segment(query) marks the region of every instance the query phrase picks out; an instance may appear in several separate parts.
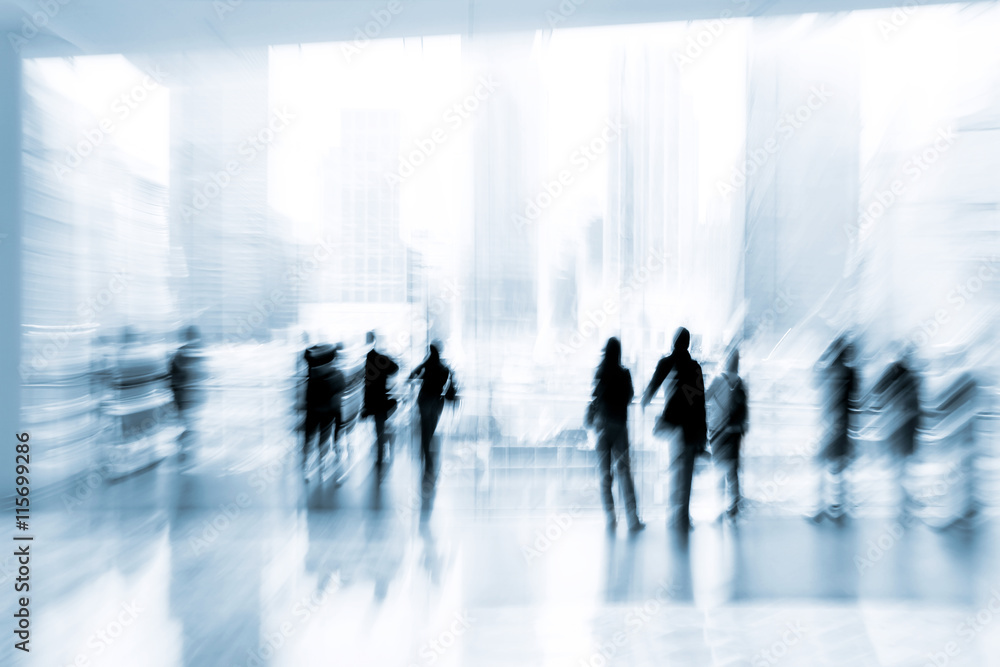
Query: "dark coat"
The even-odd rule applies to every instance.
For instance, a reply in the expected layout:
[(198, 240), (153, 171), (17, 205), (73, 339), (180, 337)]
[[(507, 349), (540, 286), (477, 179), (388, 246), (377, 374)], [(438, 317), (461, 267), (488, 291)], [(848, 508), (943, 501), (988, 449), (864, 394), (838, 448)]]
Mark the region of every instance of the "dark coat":
[(336, 351), (331, 345), (318, 345), (310, 348), (305, 352), (305, 357), (308, 367), (308, 376), (306, 392), (306, 409), (310, 411), (325, 412), (339, 412), (341, 399), (346, 383), (343, 373), (336, 366), (334, 362)]
[(430, 403), (439, 400), (443, 402), (445, 389), (451, 374), (450, 369), (442, 362), (437, 354), (432, 354), (412, 371), (410, 378), (422, 380), (417, 399), (418, 403)]
[(593, 393), (596, 415), (599, 419), (623, 424), (627, 422), (627, 411), (634, 395), (634, 390), (630, 370), (616, 364), (611, 366), (603, 366), (599, 367), (596, 375)]
[(820, 451), (820, 458), (827, 460), (836, 460), (850, 457), (853, 453), (853, 445), (850, 433), (851, 419), (857, 408), (857, 380), (855, 370), (844, 361), (842, 357), (836, 357), (823, 371), (823, 380), (825, 433), (823, 446)]
[(706, 423), (705, 390), (701, 365), (685, 350), (676, 350), (659, 361), (652, 378), (644, 393), (643, 404), (648, 404), (659, 388), (671, 375), (673, 380), (669, 387), (665, 407), (660, 419), (662, 423), (682, 429), (686, 443), (703, 447), (706, 439), (707, 428)]
[(388, 395), (387, 382), (389, 377), (398, 372), (399, 367), (391, 358), (372, 349), (367, 353), (364, 374), (364, 401), (363, 416), (383, 416), (393, 408), (395, 403)]

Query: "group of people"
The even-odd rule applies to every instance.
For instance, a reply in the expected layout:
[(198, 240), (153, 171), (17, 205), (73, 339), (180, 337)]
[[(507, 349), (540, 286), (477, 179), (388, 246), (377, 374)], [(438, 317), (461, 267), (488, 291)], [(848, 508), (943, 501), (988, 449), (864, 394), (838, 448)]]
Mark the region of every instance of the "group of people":
[[(639, 403), (644, 410), (662, 386), (666, 395), (663, 410), (655, 422), (653, 434), (670, 442), (671, 525), (679, 528), (690, 527), (691, 490), (697, 457), (710, 453), (717, 468), (728, 517), (736, 518), (742, 505), (740, 485), (740, 449), (748, 424), (747, 388), (739, 374), (739, 351), (731, 347), (723, 369), (706, 388), (701, 365), (690, 355), (691, 334), (683, 327), (676, 332), (671, 353), (660, 359)], [(302, 466), (307, 482), (310, 454), (315, 448), (322, 471), (324, 454), (332, 448), (338, 459), (345, 457), (344, 436), (358, 419), (373, 420), (376, 479), (384, 479), (391, 457), (390, 419), (399, 405), (391, 390), (391, 378), (401, 371), (398, 362), (378, 350), (376, 333), (368, 331), (363, 362), (352, 367), (343, 360), (343, 345), (323, 343), (307, 347), (300, 358), (301, 393), (299, 399)], [(601, 497), (609, 528), (618, 526), (613, 497), (614, 476), (619, 479), (629, 530), (642, 531), (630, 463), (627, 409), (636, 397), (630, 372), (623, 364), (620, 339), (609, 338), (596, 371), (586, 422), (596, 431)], [(854, 346), (847, 337), (839, 337), (824, 353), (815, 368), (823, 397), (824, 431), (818, 457), (823, 468), (819, 492), (822, 507), (814, 519), (843, 517), (846, 507), (844, 473), (854, 458), (853, 420), (861, 409)], [(434, 436), (446, 403), (459, 400), (453, 371), (442, 360), (443, 343), (436, 340), (429, 345), (427, 357), (409, 373), (407, 380), (421, 384), (414, 403), (420, 420), (421, 491), (424, 509), (430, 509), (434, 496), (440, 453)], [(876, 409), (890, 415), (891, 431), (886, 437), (897, 462), (898, 481), (904, 503), (909, 502), (904, 483), (906, 461), (915, 450), (920, 417), (919, 378), (907, 349), (878, 378), (868, 396)], [(186, 455), (193, 430), (194, 415), (202, 401), (203, 352), (198, 329), (188, 327), (170, 365), (170, 382), (183, 431), (180, 456)], [(347, 398), (360, 395), (360, 404)]]
[[(342, 344), (317, 344), (306, 349), (302, 357), (304, 388), (301, 400), (302, 460), (303, 472), (307, 471), (310, 452), (315, 446), (322, 471), (324, 451), (331, 445), (338, 458), (344, 455), (343, 435), (352, 425), (356, 417), (348, 407), (345, 399), (353, 390), (361, 389), (361, 402), (358, 417), (372, 420), (375, 434), (375, 463), (376, 477), (379, 481), (385, 477), (391, 457), (391, 437), (387, 426), (399, 403), (390, 392), (390, 379), (401, 370), (398, 363), (378, 350), (376, 332), (367, 332), (366, 343), (368, 350), (359, 369), (346, 372), (339, 359), (343, 349)], [(434, 436), (446, 403), (459, 400), (453, 371), (442, 360), (443, 343), (436, 340), (429, 345), (427, 357), (409, 373), (408, 380), (421, 384), (415, 400), (420, 422), (420, 453), (422, 468), (421, 490), (424, 510), (429, 510), (433, 501), (438, 466), (439, 452)]]
[[(746, 392), (738, 372), (738, 351), (730, 351), (726, 368), (706, 390), (701, 366), (690, 354), (690, 332), (682, 327), (676, 332), (672, 352), (659, 361), (641, 399), (641, 405), (644, 409), (665, 382), (665, 407), (654, 428), (655, 434), (671, 441), (671, 525), (680, 528), (690, 527), (690, 497), (696, 459), (710, 440), (713, 455), (724, 471), (722, 482), (729, 491), (729, 516), (736, 517), (740, 503), (738, 468), (740, 444), (748, 422)], [(622, 490), (629, 530), (635, 533), (645, 527), (638, 514), (630, 463), (627, 421), (628, 406), (635, 397), (631, 374), (621, 363), (621, 342), (612, 336), (605, 346), (603, 358), (596, 371), (592, 397), (586, 421), (596, 429), (601, 495), (609, 529), (617, 527), (613, 496), (613, 471), (617, 471)]]

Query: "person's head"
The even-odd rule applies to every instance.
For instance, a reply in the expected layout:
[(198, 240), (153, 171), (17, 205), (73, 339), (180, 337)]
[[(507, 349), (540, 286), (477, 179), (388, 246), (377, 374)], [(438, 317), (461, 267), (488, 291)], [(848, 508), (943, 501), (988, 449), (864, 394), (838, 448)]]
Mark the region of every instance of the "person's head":
[(690, 343), (690, 333), (685, 327), (679, 327), (675, 334), (673, 346), (674, 351), (688, 351)]
[(429, 357), (435, 360), (438, 360), (443, 352), (444, 346), (443, 342), (439, 339), (434, 339), (429, 346)]
[(739, 370), (739, 353), (738, 349), (733, 349), (730, 353), (727, 360), (727, 371), (734, 374), (738, 374)]
[(621, 345), (620, 340), (616, 337), (610, 337), (605, 346), (604, 350), (603, 365), (620, 365), (621, 361)]
[(376, 332), (373, 330), (367, 332), (366, 337), (366, 345), (370, 345), (374, 346), (376, 342)]
[(183, 335), (185, 342), (191, 343), (196, 342), (200, 339), (200, 333), (198, 328), (194, 325), (189, 325), (184, 331)]

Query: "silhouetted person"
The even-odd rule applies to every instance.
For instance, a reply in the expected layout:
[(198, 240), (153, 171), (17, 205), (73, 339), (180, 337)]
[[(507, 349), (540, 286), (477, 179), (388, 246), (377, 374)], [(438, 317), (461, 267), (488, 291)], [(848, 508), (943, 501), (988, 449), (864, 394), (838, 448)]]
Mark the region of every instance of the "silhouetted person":
[(353, 424), (354, 415), (348, 415), (346, 395), (353, 385), (361, 381), (361, 372), (348, 376), (341, 368), (342, 352), (344, 348), (343, 343), (337, 342), (334, 347), (334, 358), (327, 380), (331, 394), (331, 406), (334, 424), (333, 433), (333, 444), (336, 456), (340, 462), (345, 459), (348, 451), (342, 442), (345, 434)]
[(872, 389), (874, 407), (883, 412), (890, 425), (887, 430), (888, 452), (892, 459), (901, 502), (901, 509), (904, 513), (908, 512), (912, 499), (906, 489), (906, 471), (909, 460), (916, 450), (917, 432), (921, 415), (920, 398), (920, 383), (918, 375), (913, 367), (912, 352), (908, 347), (902, 353), (898, 359), (889, 365)]
[(376, 474), (382, 475), (388, 446), (385, 428), (387, 420), (396, 407), (396, 401), (389, 396), (387, 385), (388, 378), (397, 373), (399, 369), (398, 365), (389, 357), (377, 351), (375, 332), (369, 331), (365, 341), (372, 346), (366, 356), (364, 372), (364, 387), (362, 417), (369, 417), (373, 418), (376, 437)]
[(854, 449), (850, 432), (853, 416), (857, 408), (857, 378), (853, 365), (853, 346), (846, 338), (840, 337), (834, 341), (818, 362), (816, 368), (819, 376), (823, 401), (824, 436), (819, 455), (820, 463), (824, 469), (821, 474), (819, 494), (821, 507), (814, 519), (818, 520), (826, 516), (837, 520), (844, 515), (845, 507), (844, 473), (852, 458)]
[(633, 384), (629, 370), (621, 366), (621, 344), (617, 338), (611, 337), (606, 344), (603, 358), (596, 371), (593, 392), (593, 419), (598, 435), (597, 449), (601, 487), (601, 496), (609, 530), (616, 528), (616, 517), (612, 489), (612, 468), (616, 468), (621, 486), (630, 531), (638, 531), (645, 527), (637, 515), (636, 500), (630, 462), (627, 422), (628, 407), (634, 396)]
[(712, 453), (714, 461), (721, 471), (720, 484), (724, 501), (728, 500), (726, 514), (731, 518), (737, 515), (741, 501), (739, 478), (739, 467), (741, 443), (747, 427), (748, 419), (747, 396), (744, 384), (738, 373), (739, 361), (739, 353), (734, 349), (729, 356), (726, 370), (714, 378), (706, 393), (709, 417), (708, 422)]
[(309, 380), (309, 350), (310, 346), (308, 333), (303, 332), (301, 336), (302, 352), (296, 358), (296, 378), (295, 397), (296, 427), (303, 439), (302, 447), (304, 452), (306, 446), (305, 442), (306, 424), (308, 414), (307, 401), (307, 395)]
[(313, 440), (318, 437), (317, 448), (320, 472), (322, 473), (323, 454), (332, 434), (337, 415), (335, 402), (343, 388), (343, 376), (335, 366), (336, 348), (328, 344), (319, 344), (311, 347), (306, 351), (305, 356), (308, 367), (308, 376), (306, 392), (306, 417), (302, 456), (303, 472), (307, 469), (308, 459)]
[(445, 393), (451, 379), (451, 370), (441, 361), (440, 351), (443, 346), (438, 340), (430, 344), (427, 358), (413, 370), (408, 379), (418, 379), (421, 383), (417, 398), (417, 404), (420, 416), (421, 446), (421, 459), (423, 464), (422, 485), (422, 510), (424, 517), (432, 506), (437, 474), (438, 452), (434, 442), (434, 434), (444, 406)]
[(706, 437), (706, 416), (703, 375), (700, 364), (691, 357), (689, 350), (690, 334), (688, 330), (682, 327), (676, 333), (672, 352), (658, 362), (653, 376), (643, 395), (642, 406), (647, 406), (663, 382), (671, 378), (667, 390), (666, 405), (657, 425), (657, 432), (669, 434), (672, 448), (671, 463), (671, 502), (673, 515), (670, 522), (676, 527), (683, 528), (690, 526), (690, 500), (695, 460), (699, 453), (704, 452)]
[(201, 387), (204, 375), (203, 360), (203, 351), (199, 332), (196, 326), (189, 326), (183, 331), (184, 344), (175, 352), (170, 365), (170, 383), (177, 411), (184, 429), (180, 439), (181, 449), (179, 456), (182, 460), (186, 457), (187, 442), (193, 437), (197, 413), (203, 399), (203, 393)]

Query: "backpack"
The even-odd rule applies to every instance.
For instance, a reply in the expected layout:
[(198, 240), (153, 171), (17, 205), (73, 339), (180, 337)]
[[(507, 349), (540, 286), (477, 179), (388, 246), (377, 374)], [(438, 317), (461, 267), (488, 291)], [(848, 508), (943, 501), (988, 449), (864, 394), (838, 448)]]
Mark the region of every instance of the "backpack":
[(738, 376), (733, 381), (728, 374), (722, 374), (721, 379), (721, 387), (712, 393), (709, 424), (712, 435), (727, 431), (744, 432), (748, 415), (746, 391), (743, 382)]

